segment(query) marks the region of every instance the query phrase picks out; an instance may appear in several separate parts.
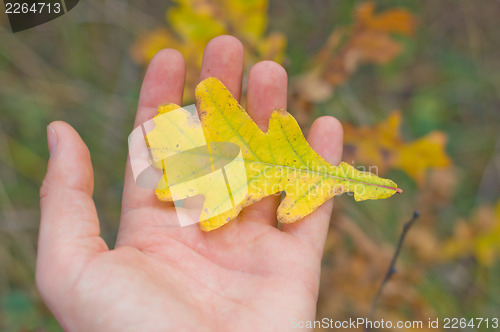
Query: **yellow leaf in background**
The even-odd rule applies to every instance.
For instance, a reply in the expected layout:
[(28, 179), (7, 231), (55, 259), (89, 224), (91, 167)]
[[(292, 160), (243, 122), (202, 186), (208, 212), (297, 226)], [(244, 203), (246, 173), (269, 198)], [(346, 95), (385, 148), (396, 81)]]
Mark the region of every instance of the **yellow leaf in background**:
[(257, 43), (257, 52), (263, 56), (263, 58), (270, 59), (274, 59), (272, 60), (279, 63), (283, 63), (285, 59), (285, 55), (284, 51), (286, 47), (287, 41), (284, 35), (277, 33), (271, 33), (264, 39), (259, 43)]
[(147, 58), (147, 62), (160, 50), (169, 47), (174, 48), (179, 46), (176, 40), (169, 31), (163, 28), (160, 28), (150, 31), (149, 31), (138, 39), (132, 46), (130, 50), (133, 60), (139, 63), (145, 62)]
[(373, 126), (369, 126), (355, 127), (349, 124), (344, 125), (344, 143), (346, 147), (344, 153), (344, 159), (354, 161), (366, 165), (376, 165), (382, 173), (388, 169), (396, 168), (404, 171), (409, 175), (420, 185), (424, 184), (426, 177), (426, 171), (435, 168), (448, 168), (451, 162), (445, 151), (446, 141), (446, 137), (444, 133), (437, 131), (432, 132), (421, 138), (412, 142), (404, 142), (400, 136), (401, 114), (399, 111), (395, 111), (385, 121)]
[(184, 0), (178, 2), (179, 6), (171, 8), (167, 13), (167, 20), (172, 26), (176, 33), (180, 36), (182, 41), (201, 42), (205, 43), (215, 36), (225, 33), (225, 28), (224, 23), (216, 19), (216, 8), (207, 1), (188, 1)]
[(450, 160), (446, 154), (445, 149), (447, 138), (443, 132), (434, 131), (413, 142), (405, 144), (404, 146), (395, 157), (394, 165), (403, 170), (420, 184), (424, 182), (426, 177), (426, 170), (433, 168), (447, 168), (450, 164)]
[(226, 0), (221, 2), (221, 6), (227, 8), (229, 14), (227, 18), (231, 23), (232, 26), (237, 26), (239, 30), (240, 35), (256, 42), (258, 38), (264, 35), (268, 21), (267, 16), (268, 0), (256, 0), (236, 1)]
[(500, 199), (495, 206), (482, 206), (477, 209), (472, 216), (470, 221), (460, 221), (456, 223), (453, 235), (443, 244), (442, 253), (443, 259), (455, 259), (469, 255), (473, 255), (481, 265), (488, 266), (492, 266), (500, 257)]
[(171, 29), (160, 28), (152, 31), (138, 38), (131, 48), (132, 57), (138, 63), (144, 64), (150, 61), (154, 54), (164, 48), (174, 48), (180, 51), (186, 59), (187, 71), (185, 101), (192, 100), (193, 96), (188, 93), (194, 91), (199, 75), (204, 47), (214, 37), (225, 34), (230, 34), (241, 40), (245, 47), (245, 59), (246, 65), (251, 65), (261, 60), (272, 60), (282, 64), (285, 57), (286, 39), (283, 34), (275, 32), (266, 35), (268, 21), (267, 14), (268, 0), (175, 0), (173, 5), (167, 10), (166, 17)]
[[(208, 78), (200, 83), (196, 88), (197, 106), (205, 138), (210, 150), (213, 144), (219, 142), (236, 144), (241, 150), (247, 181), (245, 188), (232, 190), (232, 197), (240, 195), (242, 190), (246, 190), (245, 198), (233, 208), (218, 215), (204, 220), (203, 216), (223, 205), (228, 206), (227, 196), (206, 197), (212, 194), (217, 195), (209, 185), (199, 185), (206, 198), (200, 217), (200, 228), (207, 231), (218, 228), (237, 216), (243, 207), (250, 205), (267, 196), (284, 191), (286, 195), (279, 207), (277, 213), (278, 220), (283, 223), (290, 223), (300, 220), (333, 196), (346, 192), (352, 192), (356, 201), (386, 198), (401, 190), (390, 180), (380, 178), (368, 172), (360, 172), (345, 162), (336, 167), (328, 163), (309, 146), (296, 121), (290, 114), (283, 110), (276, 110), (272, 113), (268, 132), (261, 131), (255, 123), (219, 80), (215, 78)], [(200, 144), (191, 145), (194, 141), (189, 136), (189, 122), (181, 115), (175, 125), (179, 129), (173, 128), (174, 122), (164, 123), (155, 121), (155, 129), (146, 135), (150, 150), (162, 152), (166, 145), (175, 145), (178, 149), (187, 150)], [(165, 183), (160, 183), (156, 193), (160, 200), (173, 200), (170, 192), (165, 189)], [(211, 161), (232, 160), (223, 151), (218, 152), (210, 151)], [(205, 176), (208, 164), (201, 170), (192, 170)], [(166, 176), (169, 187), (172, 183), (167, 172)], [(177, 132), (184, 137), (170, 137)], [(159, 111), (165, 112), (173, 108), (170, 106)], [(165, 139), (165, 131), (169, 137)]]

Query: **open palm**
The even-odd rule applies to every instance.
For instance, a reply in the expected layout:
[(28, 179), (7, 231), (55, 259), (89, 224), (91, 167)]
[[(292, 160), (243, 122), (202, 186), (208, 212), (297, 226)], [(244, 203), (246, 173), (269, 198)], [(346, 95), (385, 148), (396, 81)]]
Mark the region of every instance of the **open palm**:
[[(99, 224), (92, 196), (93, 176), (89, 153), (85, 145), (74, 129), (62, 122), (53, 122), (48, 131), (51, 154), (47, 175), (41, 190), (41, 219), (36, 279), (42, 296), (62, 326), (69, 331), (155, 331), (178, 330), (187, 331), (224, 330), (281, 331), (290, 329), (295, 322), (314, 319), (319, 283), (321, 257), (333, 202), (328, 202), (300, 222), (277, 228), (276, 211), (280, 196), (272, 196), (244, 209), (238, 218), (212, 232), (204, 233), (195, 225), (187, 227), (173, 227), (175, 211), (173, 206), (157, 200), (153, 191), (140, 188), (135, 184), (128, 164), (126, 172), (120, 228), (115, 249), (110, 250), (99, 235)], [(181, 104), (184, 85), (185, 65), (182, 56), (176, 50), (163, 50), (151, 61), (142, 87), (135, 126), (153, 118), (158, 105), (168, 103)], [(286, 108), (287, 90), (287, 77), (283, 68), (276, 63), (265, 61), (255, 65), (250, 71), (247, 89), (247, 111), (261, 129), (266, 130), (270, 113), (277, 108)], [(240, 98), (243, 72), (243, 47), (237, 39), (229, 36), (220, 36), (211, 41), (205, 49), (201, 79), (211, 76), (219, 78), (236, 98)], [(342, 128), (335, 118), (324, 117), (315, 121), (310, 131), (309, 142), (323, 157), (333, 163), (339, 163), (342, 146)]]

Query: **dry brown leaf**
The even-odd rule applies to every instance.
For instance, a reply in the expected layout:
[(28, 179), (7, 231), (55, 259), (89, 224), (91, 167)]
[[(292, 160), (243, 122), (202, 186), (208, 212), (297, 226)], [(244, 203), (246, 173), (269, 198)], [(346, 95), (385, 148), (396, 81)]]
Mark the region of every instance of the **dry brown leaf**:
[[(401, 43), (392, 38), (392, 33), (408, 36), (412, 35), (415, 25), (415, 21), (411, 13), (404, 9), (397, 8), (389, 9), (380, 13), (374, 13), (375, 7), (374, 2), (366, 2), (359, 5), (354, 12), (354, 23), (350, 26), (337, 28), (331, 33), (324, 46), (318, 53), (313, 63), (311, 74), (306, 74), (298, 78), (292, 88), (303, 99), (310, 102), (321, 102), (330, 97), (335, 87), (345, 82), (356, 70), (361, 64), (384, 64), (389, 62), (402, 52)], [(310, 93), (311, 90), (320, 85), (322, 93)], [(310, 89), (302, 89), (306, 84), (311, 85)], [(330, 92), (325, 92), (326, 88)]]

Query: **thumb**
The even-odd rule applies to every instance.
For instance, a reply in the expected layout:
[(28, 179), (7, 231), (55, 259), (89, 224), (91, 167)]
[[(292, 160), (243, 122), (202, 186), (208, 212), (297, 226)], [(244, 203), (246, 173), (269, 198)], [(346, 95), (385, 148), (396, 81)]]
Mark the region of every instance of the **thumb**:
[(73, 284), (87, 262), (98, 253), (108, 250), (106, 244), (99, 235), (100, 231), (96, 209), (92, 198), (93, 188), (93, 173), (89, 151), (77, 132), (68, 124), (58, 121), (50, 124), (47, 129), (48, 142), (51, 153), (46, 176), (43, 182), (40, 192), (41, 219), (39, 233), (36, 277), (38, 286), (43, 296), (46, 294), (50, 296), (65, 286)]

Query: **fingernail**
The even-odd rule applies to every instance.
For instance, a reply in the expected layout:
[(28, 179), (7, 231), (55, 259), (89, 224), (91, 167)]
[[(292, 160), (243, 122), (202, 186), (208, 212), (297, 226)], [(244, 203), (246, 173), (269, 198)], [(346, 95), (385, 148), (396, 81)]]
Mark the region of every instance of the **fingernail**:
[(57, 135), (54, 129), (49, 125), (47, 127), (47, 140), (49, 152), (52, 155), (56, 148), (57, 142)]

